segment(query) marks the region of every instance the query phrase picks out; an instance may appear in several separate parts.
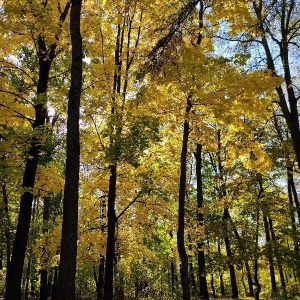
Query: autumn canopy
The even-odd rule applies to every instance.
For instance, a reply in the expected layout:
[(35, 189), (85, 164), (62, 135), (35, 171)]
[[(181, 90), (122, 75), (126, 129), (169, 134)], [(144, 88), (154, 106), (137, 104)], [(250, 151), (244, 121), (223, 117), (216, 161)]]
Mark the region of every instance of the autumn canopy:
[(86, 300), (181, 299), (185, 300), (221, 298), (274, 299), (300, 299), (300, 176), (300, 137), (298, 102), (300, 95), (300, 0), (173, 0), (169, 1), (107, 0), (19, 0), (15, 1), (3, 0), (0, 4), (0, 158), (0, 298), (7, 300), (35, 299), (44, 300)]

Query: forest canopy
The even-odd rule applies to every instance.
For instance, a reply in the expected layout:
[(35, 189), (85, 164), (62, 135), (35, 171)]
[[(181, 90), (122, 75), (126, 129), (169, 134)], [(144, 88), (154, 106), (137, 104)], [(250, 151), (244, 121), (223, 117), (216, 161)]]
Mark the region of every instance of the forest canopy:
[(300, 138), (298, 105), (300, 86), (300, 0), (173, 0), (169, 1), (119, 0), (52, 0), (4, 1), (0, 3), (0, 127), (0, 298), (5, 300), (38, 299), (66, 300), (197, 299), (227, 298), (238, 299), (300, 299), (300, 201)]

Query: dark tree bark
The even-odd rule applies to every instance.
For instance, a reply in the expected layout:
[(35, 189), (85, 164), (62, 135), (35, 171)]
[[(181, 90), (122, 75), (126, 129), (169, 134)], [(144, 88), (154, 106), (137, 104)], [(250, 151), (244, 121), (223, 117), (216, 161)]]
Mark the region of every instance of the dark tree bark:
[(105, 257), (101, 255), (100, 258), (100, 262), (98, 268), (98, 274), (95, 266), (93, 269), (94, 277), (94, 278), (96, 285), (96, 290), (97, 300), (101, 300), (103, 299), (104, 285), (104, 279), (105, 261)]
[(223, 276), (222, 272), (219, 277), (220, 281), (220, 292), (222, 296), (225, 296), (226, 294), (224, 283)]
[(260, 293), (261, 289), (261, 286), (259, 282), (258, 275), (258, 259), (256, 258), (254, 262), (254, 282), (256, 287), (255, 292), (255, 300), (259, 300)]
[[(267, 256), (269, 263), (270, 278), (271, 282), (272, 290), (273, 293), (276, 293), (277, 289), (277, 287), (275, 275), (275, 270), (274, 266), (273, 253), (268, 253)], [(264, 213), (263, 216), (263, 220), (267, 244), (270, 244), (271, 240), (270, 234), (270, 230), (268, 224), (268, 219), (266, 215)]]
[[(256, 250), (254, 262), (254, 286), (256, 287), (254, 292), (255, 294), (255, 300), (259, 300), (261, 289), (261, 287), (258, 276), (258, 269), (259, 249), (259, 228), (260, 212), (259, 203), (257, 203), (257, 207), (256, 212), (256, 221), (255, 240), (255, 246)], [(264, 196), (264, 191), (260, 174), (258, 174), (259, 188), (257, 199), (257, 202)]]
[(213, 296), (215, 299), (216, 295), (215, 288), (214, 277), (213, 273), (211, 274), (211, 278), (210, 282)]
[[(228, 259), (229, 259), (228, 266), (230, 274), (231, 284), (232, 294), (232, 298), (238, 298), (238, 292), (237, 283), (236, 279), (235, 270), (232, 259), (232, 254), (230, 241), (228, 236), (226, 235), (224, 239), (225, 241), (226, 250)], [(226, 223), (228, 221), (229, 217), (228, 208), (225, 208), (224, 211), (223, 219)]]
[(247, 294), (251, 297), (255, 296), (254, 295), (253, 283), (250, 267), (248, 261), (247, 262), (246, 260), (245, 265), (247, 276), (248, 285), (249, 289), (249, 294)]
[[(289, 171), (287, 171), (288, 175), (288, 181), (287, 179), (288, 187), (288, 195), (290, 207), (290, 211), (292, 227), (296, 235), (297, 230), (297, 226), (295, 217), (294, 212), (294, 203), (293, 199), (294, 199), (292, 188), (292, 183), (293, 179), (291, 176)], [(299, 254), (299, 243), (297, 238), (294, 238), (294, 247), (295, 251)]]
[(187, 163), (188, 141), (190, 128), (189, 127), (189, 122), (187, 118), (192, 106), (190, 96), (187, 100), (186, 113), (186, 119), (184, 122), (182, 146), (180, 164), (180, 181), (179, 186), (178, 209), (178, 220), (177, 243), (178, 251), (180, 258), (181, 264), (180, 268), (182, 288), (182, 300), (190, 300), (190, 287), (188, 265), (188, 258), (185, 247), (185, 207), (186, 185), (186, 175), (187, 169), (186, 165)]
[(57, 286), (57, 299), (75, 300), (75, 286), (76, 266), (77, 246), (78, 224), (79, 171), (80, 153), (79, 130), (79, 116), (82, 80), (82, 61), (83, 57), (82, 50), (82, 40), (80, 30), (80, 21), (82, 0), (72, 0), (70, 19), (70, 25), (72, 49), (71, 84), (69, 92), (67, 131), (67, 146), (66, 169), (66, 175), (64, 191), (63, 210), (63, 218), (60, 262)]
[[(195, 152), (196, 162), (197, 188), (197, 226), (204, 229), (204, 221), (203, 214), (200, 212), (203, 207), (203, 197), (202, 174), (202, 145), (197, 142), (196, 154)], [(203, 249), (204, 244), (203, 237), (197, 237), (198, 241), (197, 243), (198, 253), (198, 264), (199, 286), (199, 299), (209, 299), (207, 283), (205, 272), (205, 258), (204, 247)]]
[(115, 163), (110, 166), (110, 174), (109, 189), (108, 202), (107, 221), (108, 219), (107, 230), (107, 241), (106, 256), (105, 275), (104, 298), (104, 300), (113, 300), (113, 277), (114, 271), (115, 245), (115, 232), (116, 218), (115, 207), (116, 191), (117, 171), (117, 167)]
[(51, 288), (51, 300), (57, 300), (57, 286), (58, 270), (58, 266), (55, 266), (54, 270), (54, 274), (53, 281)]
[[(105, 256), (101, 255), (100, 256), (100, 260), (98, 268), (98, 274), (96, 268), (97, 267), (93, 267), (94, 277), (96, 284), (96, 290), (97, 300), (102, 300), (104, 295), (104, 282), (105, 262)], [(101, 226), (100, 230), (102, 234), (103, 234), (105, 230), (105, 226), (104, 223), (106, 218), (107, 212), (106, 214), (107, 207), (105, 201), (101, 198), (100, 211)]]

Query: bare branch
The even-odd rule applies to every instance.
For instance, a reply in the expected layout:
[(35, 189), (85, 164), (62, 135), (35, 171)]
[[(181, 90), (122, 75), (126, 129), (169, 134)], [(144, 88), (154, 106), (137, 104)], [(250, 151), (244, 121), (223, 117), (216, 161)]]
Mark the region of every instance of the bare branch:
[(133, 200), (126, 206), (116, 218), (116, 221), (118, 221), (118, 220), (130, 207), (131, 206), (135, 203), (142, 193), (144, 191), (141, 189)]

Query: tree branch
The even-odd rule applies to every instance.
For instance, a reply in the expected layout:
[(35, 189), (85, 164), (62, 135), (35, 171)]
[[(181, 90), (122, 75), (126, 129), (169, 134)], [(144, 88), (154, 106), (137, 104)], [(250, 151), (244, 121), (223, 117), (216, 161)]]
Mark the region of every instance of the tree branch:
[(174, 36), (179, 30), (180, 27), (195, 8), (200, 1), (201, 0), (190, 0), (187, 4), (180, 9), (175, 20), (171, 24), (169, 28), (168, 33), (160, 39), (149, 53), (146, 58), (146, 62), (142, 66), (139, 71), (137, 75), (137, 80), (142, 79), (146, 74), (150, 72), (153, 68), (154, 63), (157, 62), (162, 55), (165, 49), (168, 45)]
[(118, 220), (130, 207), (131, 206), (135, 203), (141, 194), (142, 194), (143, 190), (141, 189), (133, 200), (126, 206), (116, 218), (116, 223)]

